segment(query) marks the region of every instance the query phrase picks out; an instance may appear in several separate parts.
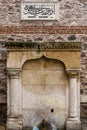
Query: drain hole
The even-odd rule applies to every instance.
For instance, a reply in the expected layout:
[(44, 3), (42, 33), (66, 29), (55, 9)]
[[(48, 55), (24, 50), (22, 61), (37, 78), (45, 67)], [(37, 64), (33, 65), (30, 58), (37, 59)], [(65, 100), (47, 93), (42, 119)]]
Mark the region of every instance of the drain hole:
[(52, 114), (54, 111), (54, 109), (51, 109)]

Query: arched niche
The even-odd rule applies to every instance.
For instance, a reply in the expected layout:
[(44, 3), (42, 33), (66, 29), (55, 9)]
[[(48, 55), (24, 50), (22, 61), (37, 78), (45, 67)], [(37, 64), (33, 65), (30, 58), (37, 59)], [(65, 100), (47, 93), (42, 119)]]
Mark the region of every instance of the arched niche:
[(63, 62), (65, 65), (67, 70), (68, 69), (79, 69), (80, 65), (80, 54), (79, 52), (75, 52), (71, 51), (72, 52), (68, 51), (58, 51), (54, 52), (56, 51), (50, 52), (49, 51), (43, 52), (38, 52), (34, 51), (36, 52), (30, 51), (20, 51), (22, 52), (18, 51), (20, 52), (16, 51), (18, 52), (9, 52), (9, 56), (7, 62), (7, 68), (21, 68), (26, 61), (29, 60), (33, 59), (37, 59), (43, 56), (43, 55), (48, 58), (53, 59), (59, 60)]
[(33, 126), (37, 124), (38, 125), (43, 119), (48, 120), (51, 122), (54, 122), (57, 127), (64, 128), (65, 122), (67, 118), (68, 114), (68, 79), (65, 72), (65, 67), (64, 63), (58, 60), (46, 58), (47, 57), (43, 56), (40, 58), (26, 61), (22, 67), (22, 74), (21, 78), (23, 90), (23, 95), (22, 99), (23, 103), (23, 126)]
[[(23, 130), (22, 129), (23, 127), (28, 125), (29, 126), (38, 124), (44, 118), (48, 119), (60, 128), (64, 128), (64, 124), (65, 125), (67, 130), (69, 130), (73, 128), (73, 130), (80, 130), (80, 76), (80, 56), (81, 44), (77, 42), (73, 43), (74, 42), (67, 43), (69, 42), (57, 43), (43, 43), (41, 42), (40, 44), (36, 43), (20, 43), (16, 42), (18, 43), (7, 43), (6, 47), (7, 47), (8, 51), (7, 68), (7, 76), (8, 74), (7, 83), (7, 101), (8, 105), (7, 107), (8, 111), (7, 116), (7, 129)], [(30, 47), (31, 44), (35, 46)], [(69, 85), (68, 83), (69, 80)], [(65, 124), (66, 121), (66, 125)]]

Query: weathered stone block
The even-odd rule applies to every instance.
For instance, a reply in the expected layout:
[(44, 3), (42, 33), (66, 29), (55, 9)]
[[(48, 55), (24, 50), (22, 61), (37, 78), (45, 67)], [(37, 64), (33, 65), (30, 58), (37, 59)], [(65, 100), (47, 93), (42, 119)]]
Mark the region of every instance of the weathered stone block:
[(66, 130), (81, 130), (81, 124), (80, 120), (76, 119), (76, 120), (72, 118), (73, 119), (68, 119), (66, 122)]

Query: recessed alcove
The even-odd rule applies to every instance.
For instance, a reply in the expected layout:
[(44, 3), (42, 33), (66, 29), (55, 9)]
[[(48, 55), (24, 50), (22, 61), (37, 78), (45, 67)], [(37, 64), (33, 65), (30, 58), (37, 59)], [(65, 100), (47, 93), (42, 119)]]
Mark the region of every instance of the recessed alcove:
[[(68, 103), (69, 105), (68, 98), (68, 92), (69, 90), (68, 79), (65, 72), (65, 68), (64, 64), (60, 61), (52, 59), (47, 58), (43, 56), (44, 57), (42, 57), (38, 59), (29, 60), (26, 62), (24, 64), (22, 68), (22, 79), (23, 95), (22, 100), (23, 98), (23, 125), (26, 126), (35, 126), (36, 124), (38, 125), (43, 119), (48, 120), (51, 122), (55, 122), (55, 125), (59, 126), (64, 127), (66, 119), (67, 119), (68, 115)], [(52, 110), (50, 109), (53, 108)]]
[(44, 119), (52, 124), (57, 128), (65, 129), (69, 130), (73, 128), (73, 130), (77, 129), (78, 130), (80, 129), (80, 106), (79, 108), (80, 102), (80, 80), (79, 76), (80, 68), (80, 50), (81, 48), (80, 43), (32, 43), (33, 45), (29, 43), (7, 43), (6, 46), (8, 50), (7, 70), (8, 80), (7, 78), (8, 86), (7, 92), (8, 107), (8, 111), (7, 128), (9, 129), (13, 129), (17, 130), (22, 129), (22, 128), (27, 126), (28, 127), (38, 126)]

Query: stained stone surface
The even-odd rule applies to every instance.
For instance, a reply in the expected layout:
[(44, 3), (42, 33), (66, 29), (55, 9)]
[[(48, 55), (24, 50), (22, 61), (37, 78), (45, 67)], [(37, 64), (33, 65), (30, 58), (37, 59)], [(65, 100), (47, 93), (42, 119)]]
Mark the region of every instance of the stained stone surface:
[(32, 60), (25, 63), (23, 67), (22, 76), (23, 94), (23, 125), (26, 126), (32, 126), (37, 125), (44, 119), (51, 121), (49, 122), (54, 122), (57, 127), (62, 128), (64, 127), (68, 112), (67, 103), (68, 105), (68, 99), (66, 91), (68, 92), (68, 85), (67, 78), (65, 74), (64, 67), (62, 63), (55, 60), (45, 59), (46, 58), (41, 58), (37, 60)]

